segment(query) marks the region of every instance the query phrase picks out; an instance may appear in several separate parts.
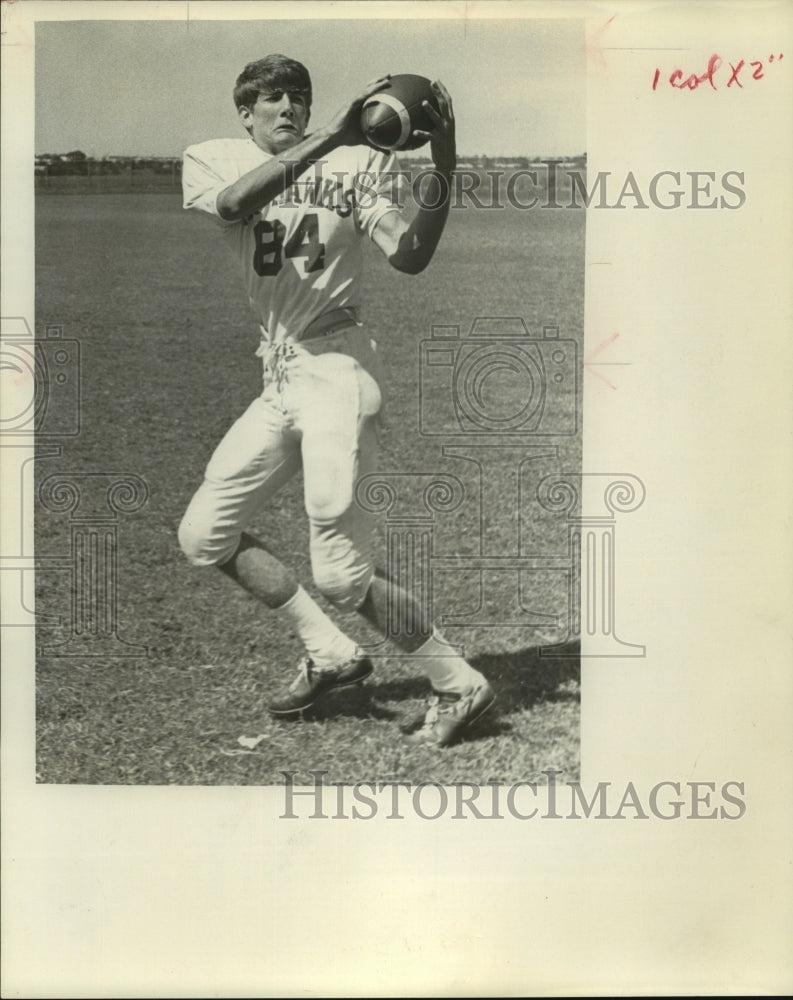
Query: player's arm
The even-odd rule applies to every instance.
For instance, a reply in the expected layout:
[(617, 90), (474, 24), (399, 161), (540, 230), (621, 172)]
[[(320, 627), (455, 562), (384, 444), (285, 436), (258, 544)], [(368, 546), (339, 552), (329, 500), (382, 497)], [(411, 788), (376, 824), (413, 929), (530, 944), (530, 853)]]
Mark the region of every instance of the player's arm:
[(389, 85), (390, 75), (370, 82), (357, 97), (342, 107), (329, 124), (306, 137), (279, 155), (248, 172), (221, 192), (217, 199), (217, 210), (223, 220), (232, 221), (246, 218), (259, 210), (281, 194), (316, 161), (339, 146), (360, 144), (363, 139), (360, 128), (361, 107), (364, 101), (372, 94)]
[(438, 112), (426, 101), (424, 107), (435, 125), (430, 137), (432, 158), (436, 169), (424, 189), (422, 200), (428, 205), (438, 205), (436, 208), (421, 207), (410, 223), (398, 212), (387, 212), (377, 224), (372, 238), (394, 268), (404, 273), (417, 274), (426, 268), (433, 256), (443, 232), (449, 211), (452, 178), (456, 163), (455, 123), (451, 98), (443, 84), (438, 80), (432, 84), (439, 106)]

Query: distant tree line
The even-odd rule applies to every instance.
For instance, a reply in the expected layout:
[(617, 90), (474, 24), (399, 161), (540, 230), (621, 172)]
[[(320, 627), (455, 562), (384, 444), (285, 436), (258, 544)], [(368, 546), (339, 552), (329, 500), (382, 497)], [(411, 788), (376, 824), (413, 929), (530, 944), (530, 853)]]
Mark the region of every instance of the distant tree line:
[(145, 172), (164, 175), (176, 178), (181, 176), (181, 157), (104, 156), (100, 158), (90, 157), (80, 150), (74, 150), (66, 153), (43, 153), (35, 156), (35, 175), (40, 176), (106, 176), (131, 174), (133, 172)]
[[(105, 156), (100, 158), (90, 157), (80, 150), (75, 150), (65, 153), (46, 153), (35, 156), (35, 173), (39, 176), (98, 176), (129, 175), (136, 172), (164, 175), (176, 179), (181, 177), (182, 157)], [(505, 169), (517, 170), (534, 168), (544, 160), (556, 159), (567, 167), (580, 170), (586, 167), (586, 154), (574, 157), (487, 156), (483, 154), (458, 157), (459, 169), (472, 169), (481, 171)], [(432, 163), (429, 157), (419, 155), (405, 158), (406, 164), (421, 166)]]

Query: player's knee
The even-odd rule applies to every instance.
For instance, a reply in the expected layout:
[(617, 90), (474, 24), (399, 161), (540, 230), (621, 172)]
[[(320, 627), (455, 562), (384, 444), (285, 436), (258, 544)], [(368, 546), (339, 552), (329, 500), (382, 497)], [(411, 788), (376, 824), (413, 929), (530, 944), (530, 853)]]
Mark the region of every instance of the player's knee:
[(204, 566), (219, 565), (229, 560), (239, 546), (240, 534), (236, 534), (232, 537), (225, 535), (221, 537), (215, 535), (190, 517), (188, 512), (180, 523), (178, 531), (178, 541), (181, 549), (189, 562), (194, 566)]
[(200, 531), (195, 523), (185, 517), (180, 523), (177, 535), (180, 548), (187, 559), (194, 566), (206, 565), (206, 550), (205, 535)]
[(371, 581), (371, 571), (362, 572), (354, 569), (346, 570), (325, 567), (314, 569), (313, 575), (315, 585), (322, 595), (339, 610), (343, 612), (350, 612), (357, 611), (365, 600)]
[(324, 526), (334, 526), (350, 512), (352, 497), (350, 490), (333, 482), (331, 477), (330, 483), (317, 485), (312, 483), (310, 490), (306, 490), (305, 502), (306, 512), (312, 522)]
[(310, 447), (304, 446), (304, 499), (306, 512), (310, 520), (324, 531), (335, 530), (344, 520), (356, 515), (353, 492), (355, 478), (352, 466), (348, 461), (341, 461), (331, 452), (331, 445), (326, 444), (324, 453), (317, 454), (318, 445), (315, 441)]

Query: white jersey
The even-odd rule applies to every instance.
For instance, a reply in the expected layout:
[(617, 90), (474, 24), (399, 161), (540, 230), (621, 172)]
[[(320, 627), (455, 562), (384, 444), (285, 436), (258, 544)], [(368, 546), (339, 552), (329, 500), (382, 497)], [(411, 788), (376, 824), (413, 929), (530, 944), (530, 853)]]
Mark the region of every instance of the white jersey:
[(338, 147), (309, 169), (278, 197), (247, 219), (230, 222), (220, 219), (216, 205), (219, 193), (252, 169), (272, 158), (250, 139), (218, 139), (191, 146), (185, 151), (183, 166), (184, 208), (200, 210), (215, 218), (238, 256), (250, 302), (263, 328), (264, 338), (271, 344), (281, 343), (287, 335), (298, 339), (312, 320), (335, 308), (348, 307), (361, 310), (362, 236), (370, 236), (385, 213), (398, 210), (398, 160), (365, 146)]

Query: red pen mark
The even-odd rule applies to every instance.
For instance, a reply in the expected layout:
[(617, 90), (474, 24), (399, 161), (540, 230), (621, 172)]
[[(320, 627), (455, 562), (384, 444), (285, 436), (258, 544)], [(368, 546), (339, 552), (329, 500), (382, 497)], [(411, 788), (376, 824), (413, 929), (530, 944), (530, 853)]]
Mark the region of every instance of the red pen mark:
[(738, 76), (744, 64), (744, 60), (740, 60), (737, 66), (733, 66), (732, 62), (729, 65), (732, 70), (732, 74), (727, 84), (728, 89), (731, 85), (732, 87), (733, 82), (737, 83), (740, 88), (743, 89), (743, 87)]
[[(712, 54), (704, 72), (700, 74), (695, 72), (686, 75), (681, 67), (673, 69), (669, 76), (665, 77), (660, 67), (656, 67), (652, 79), (651, 89), (655, 91), (665, 83), (677, 90), (695, 90), (706, 83), (714, 90), (719, 89), (717, 85), (718, 72), (722, 65), (722, 58), (717, 54)], [(741, 78), (741, 73), (747, 65), (745, 60), (741, 59), (735, 64), (728, 62), (731, 72), (726, 84), (726, 90), (736, 85), (740, 89), (744, 88)], [(759, 81), (765, 79), (764, 62), (756, 59), (748, 64), (752, 70), (751, 79)], [(767, 62), (770, 65), (781, 60), (784, 54), (769, 55)]]
[[(702, 84), (707, 82), (715, 91), (715, 75), (723, 60), (715, 53), (710, 57), (706, 70), (700, 75), (693, 73), (684, 78), (683, 69), (677, 68), (671, 73), (668, 79), (669, 84), (676, 89), (684, 89), (695, 90)], [(656, 68), (651, 89), (656, 90), (661, 77), (660, 68)]]
[(593, 32), (591, 36), (587, 39), (586, 46), (587, 55), (595, 61), (600, 66), (605, 69), (606, 63), (600, 40), (602, 35), (611, 24), (617, 15), (616, 14), (611, 16), (608, 20)]
[(604, 339), (584, 361), (584, 367), (603, 381), (608, 386), (613, 390), (617, 388), (612, 382), (601, 373), (593, 369), (609, 363), (597, 362), (593, 361), (602, 351), (620, 337), (618, 332), (614, 332), (611, 336)]
[(29, 381), (31, 377), (31, 371), (26, 367), (6, 361), (0, 363), (0, 371), (4, 372), (13, 373), (10, 377), (6, 375), (6, 379), (15, 386), (19, 386), (23, 385)]

